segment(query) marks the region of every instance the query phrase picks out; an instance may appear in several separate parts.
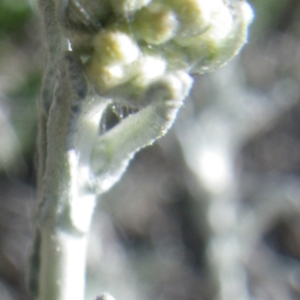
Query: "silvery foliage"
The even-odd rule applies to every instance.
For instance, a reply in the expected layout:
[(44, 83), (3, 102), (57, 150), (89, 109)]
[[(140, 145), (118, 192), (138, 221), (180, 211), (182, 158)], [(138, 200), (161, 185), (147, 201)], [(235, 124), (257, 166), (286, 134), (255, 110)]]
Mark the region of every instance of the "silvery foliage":
[[(247, 40), (247, 30), (252, 18), (252, 10), (245, 1), (224, 1), (220, 0), (208, 1), (193, 0), (185, 1), (151, 1), (147, 0), (121, 1), (99, 1), (71, 0), (69, 1), (56, 1), (57, 14), (61, 30), (68, 39), (73, 53), (80, 59), (78, 70), (85, 73), (90, 83), (88, 95), (83, 103), (85, 118), (93, 119), (94, 126), (102, 126), (104, 134), (100, 136), (94, 133), (89, 143), (93, 144), (87, 152), (86, 142), (81, 136), (87, 136), (88, 128), (78, 126), (82, 133), (77, 140), (82, 157), (87, 154), (86, 161), (91, 162), (92, 184), (100, 194), (116, 182), (125, 169), (129, 160), (138, 149), (152, 143), (166, 132), (173, 122), (184, 99), (189, 92), (193, 81), (190, 73), (203, 73), (214, 70), (223, 65), (236, 54)], [(130, 116), (109, 132), (105, 133), (105, 108), (110, 105), (121, 121), (126, 109), (141, 110), (135, 115)], [(71, 75), (79, 88), (78, 76)], [(106, 99), (99, 99), (99, 95)]]
[[(73, 270), (76, 265), (83, 269), (86, 238), (95, 204), (95, 195), (104, 193), (120, 178), (134, 154), (141, 148), (151, 144), (169, 130), (194, 81), (190, 74), (213, 71), (235, 56), (247, 40), (247, 30), (252, 18), (252, 11), (246, 1), (166, 0), (101, 1), (83, 0), (40, 0), (39, 5), (43, 23), (46, 46), (46, 64), (42, 90), (39, 121), (39, 158), (37, 224), (38, 228), (32, 259), (30, 282), (32, 290), (38, 289), (36, 277), (40, 277), (42, 288), (42, 299), (47, 299), (48, 293), (55, 293), (59, 299), (76, 296), (83, 291), (83, 275)], [(52, 268), (52, 258), (70, 265), (63, 267), (58, 264), (52, 275), (46, 268)], [(109, 111), (119, 118), (116, 126), (109, 128)], [(76, 243), (81, 253), (76, 263), (70, 257)], [(58, 281), (67, 279), (65, 288), (53, 281), (56, 272), (61, 277)], [(74, 275), (80, 284), (74, 288), (74, 283), (70, 279)], [(58, 257), (56, 249), (62, 249)]]

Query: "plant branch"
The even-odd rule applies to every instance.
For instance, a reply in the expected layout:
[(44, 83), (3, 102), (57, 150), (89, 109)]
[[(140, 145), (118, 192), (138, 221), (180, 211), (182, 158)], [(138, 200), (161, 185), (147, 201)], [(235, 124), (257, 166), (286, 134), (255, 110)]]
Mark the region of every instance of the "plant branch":
[(42, 24), (45, 40), (45, 61), (46, 61), (41, 92), (39, 107), (38, 141), (38, 191), (41, 190), (43, 174), (45, 170), (47, 151), (47, 144), (46, 129), (49, 110), (52, 102), (55, 82), (55, 77), (57, 65), (57, 60), (62, 50), (62, 40), (58, 24), (56, 18), (56, 9), (54, 0), (39, 0), (38, 3), (41, 14)]
[[(78, 156), (74, 147), (74, 139), (81, 103), (86, 95), (86, 87), (78, 59), (75, 55), (69, 52), (61, 57), (58, 64), (57, 86), (54, 93), (54, 98), (49, 113), (47, 128), (47, 157), (42, 194), (43, 198), (38, 211), (38, 221), (40, 237), (40, 246), (38, 250), (40, 255), (40, 266), (38, 288), (38, 299), (43, 300), (61, 300), (78, 298), (83, 300), (85, 275), (84, 269), (87, 234), (95, 202), (95, 195), (83, 194), (77, 184), (78, 160)], [(82, 226), (82, 221), (77, 221), (80, 204), (84, 208), (86, 223)]]
[(97, 192), (102, 193), (110, 188), (116, 182), (117, 182), (126, 169), (129, 162), (137, 151), (144, 147), (154, 143), (154, 141), (165, 134), (171, 126), (176, 118), (178, 111), (189, 91), (192, 84), (192, 78), (184, 72), (178, 72), (168, 76), (164, 80), (154, 84), (152, 86), (147, 94), (148, 101), (153, 103), (139, 112), (128, 117), (114, 128), (102, 136), (98, 137), (95, 141), (91, 161), (91, 167), (95, 175)]

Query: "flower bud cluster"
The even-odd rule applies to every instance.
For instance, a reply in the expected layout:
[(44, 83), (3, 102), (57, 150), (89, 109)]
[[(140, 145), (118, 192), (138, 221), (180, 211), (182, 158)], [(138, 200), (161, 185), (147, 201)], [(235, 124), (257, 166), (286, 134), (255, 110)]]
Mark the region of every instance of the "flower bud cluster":
[(140, 97), (153, 83), (169, 73), (180, 71), (191, 73), (204, 73), (215, 69), (223, 65), (236, 54), (247, 40), (247, 30), (252, 18), (252, 10), (245, 0), (71, 0), (73, 4), (73, 12), (69, 14), (70, 21), (78, 22), (81, 13), (81, 26), (86, 29), (68, 35), (73, 49), (81, 54), (88, 54), (88, 58), (85, 64), (86, 72), (100, 94), (117, 94)]

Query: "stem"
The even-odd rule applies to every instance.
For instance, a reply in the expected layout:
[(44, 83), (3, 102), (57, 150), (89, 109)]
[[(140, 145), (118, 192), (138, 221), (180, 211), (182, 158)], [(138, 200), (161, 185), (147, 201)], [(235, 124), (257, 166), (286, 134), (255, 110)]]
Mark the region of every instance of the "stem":
[(63, 46), (62, 39), (56, 17), (56, 10), (54, 0), (39, 0), (38, 3), (40, 9), (43, 29), (45, 38), (45, 61), (46, 61), (41, 92), (39, 107), (38, 142), (38, 172), (37, 181), (38, 191), (41, 191), (42, 181), (44, 175), (46, 162), (47, 150), (47, 142), (46, 131), (49, 110), (52, 102), (55, 83), (55, 76), (57, 65), (57, 59), (62, 50)]
[(83, 299), (84, 295), (85, 275), (85, 260), (87, 237), (95, 203), (95, 194), (89, 194), (79, 182), (78, 175), (80, 171), (78, 151), (74, 149), (74, 143), (81, 102), (85, 98), (86, 88), (79, 62), (72, 53), (66, 53), (59, 61), (57, 84), (54, 94), (54, 98), (49, 113), (47, 128), (47, 159), (42, 192), (43, 198), (38, 211), (38, 219), (40, 239), (39, 251), (40, 259), (39, 263), (38, 300), (64, 300)]
[(41, 232), (42, 233), (41, 258), (40, 286), (39, 284), (40, 290), (39, 300), (61, 300), (84, 299), (85, 271), (85, 261), (86, 253), (87, 237), (85, 234), (81, 236), (75, 236), (56, 227), (49, 229), (45, 227)]
[[(49, 111), (51, 105), (54, 97), (54, 89), (56, 80), (55, 76), (57, 67), (57, 61), (64, 44), (61, 36), (58, 23), (56, 19), (56, 9), (54, 0), (37, 0), (41, 17), (41, 23), (44, 33), (45, 41), (45, 67), (39, 104), (38, 125), (37, 147), (38, 157), (37, 184), (37, 197), (38, 199), (34, 214), (37, 216), (43, 198), (42, 193), (43, 181), (46, 167), (47, 149), (47, 126)], [(39, 229), (34, 232), (34, 238), (27, 276), (28, 286), (32, 294), (36, 296), (38, 293), (38, 276), (40, 265), (40, 243), (41, 241)]]

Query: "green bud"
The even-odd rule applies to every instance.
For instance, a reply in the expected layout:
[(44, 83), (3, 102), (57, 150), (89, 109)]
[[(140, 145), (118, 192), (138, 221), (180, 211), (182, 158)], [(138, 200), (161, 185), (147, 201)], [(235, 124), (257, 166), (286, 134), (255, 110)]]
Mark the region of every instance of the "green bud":
[(127, 34), (116, 31), (99, 32), (95, 37), (93, 42), (94, 52), (86, 66), (86, 71), (88, 76), (99, 90), (106, 91), (131, 79), (134, 73), (132, 69), (134, 69), (134, 62), (137, 62), (140, 54), (139, 48), (136, 44)]
[(214, 5), (215, 0), (162, 0), (162, 2), (166, 4), (170, 9), (174, 11), (179, 21), (180, 25), (180, 29), (177, 36), (189, 36), (187, 37), (198, 35), (202, 33), (203, 31), (207, 29), (210, 24), (211, 14), (212, 7), (216, 5)]
[(124, 33), (117, 31), (100, 31), (95, 37), (93, 41), (94, 55), (97, 59), (106, 64), (110, 63), (114, 63), (129, 64), (138, 59), (139, 53), (139, 49), (137, 45), (133, 39), (128, 35)]
[[(75, 28), (70, 36), (73, 48), (80, 54), (89, 56), (85, 67), (88, 76), (94, 84), (98, 92), (102, 94), (113, 95), (121, 94), (130, 96), (134, 94), (130, 89), (137, 90), (136, 95), (141, 95), (155, 82), (167, 74), (179, 71), (190, 73), (203, 73), (214, 70), (227, 62), (238, 53), (241, 48), (247, 41), (248, 28), (252, 18), (252, 10), (245, 0), (111, 0), (71, 0), (75, 3), (80, 3), (82, 10), (77, 4), (77, 14), (73, 12), (73, 19), (77, 16), (77, 24), (81, 12), (83, 25), (88, 28), (89, 22), (101, 25), (95, 33), (92, 29), (85, 34)], [(104, 19), (103, 12), (104, 11), (108, 14)], [(86, 19), (85, 12), (89, 15)], [(98, 12), (100, 8), (104, 10)]]
[(186, 57), (186, 61), (190, 65), (189, 72), (196, 73), (203, 73), (214, 70), (227, 62), (239, 52), (241, 48), (247, 41), (248, 27), (252, 19), (252, 11), (250, 7), (247, 3), (243, 2), (233, 10), (225, 5), (219, 7), (219, 9), (214, 12), (210, 21), (210, 26), (202, 34), (192, 37), (179, 37), (173, 40)]
[(179, 24), (173, 11), (164, 6), (159, 3), (153, 3), (140, 10), (136, 13), (133, 21), (133, 29), (134, 33), (138, 39), (141, 39), (150, 44), (158, 45), (167, 41), (174, 37), (176, 33)]

